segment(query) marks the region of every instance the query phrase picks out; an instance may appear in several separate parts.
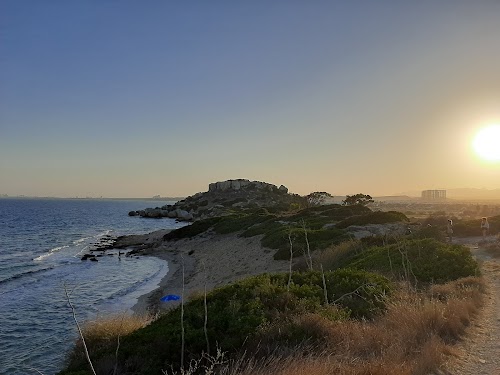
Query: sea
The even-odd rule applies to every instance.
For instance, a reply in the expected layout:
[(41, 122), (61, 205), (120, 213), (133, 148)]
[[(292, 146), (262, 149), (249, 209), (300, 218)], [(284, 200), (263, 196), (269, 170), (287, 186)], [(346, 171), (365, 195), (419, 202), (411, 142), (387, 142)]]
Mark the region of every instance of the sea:
[(79, 323), (110, 313), (130, 313), (139, 296), (154, 290), (168, 271), (167, 262), (154, 257), (105, 256), (98, 258), (98, 262), (82, 261), (81, 257), (95, 244), (112, 236), (131, 234), (142, 234), (162, 229), (173, 229), (186, 225), (171, 219), (151, 219), (127, 216), (129, 211), (171, 204), (175, 202), (153, 200), (59, 199), (26, 199), (9, 198), (0, 200), (0, 374), (11, 375), (37, 374), (52, 375), (61, 370), (68, 352), (77, 338), (78, 333), (66, 294), (67, 290)]

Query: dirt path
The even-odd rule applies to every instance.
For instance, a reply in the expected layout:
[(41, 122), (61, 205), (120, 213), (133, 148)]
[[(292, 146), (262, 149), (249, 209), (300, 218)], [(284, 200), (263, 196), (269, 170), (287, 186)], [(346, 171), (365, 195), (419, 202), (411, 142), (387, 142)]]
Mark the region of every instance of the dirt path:
[[(500, 252), (496, 258), (477, 245), (482, 237), (474, 237), (472, 238), (456, 239), (457, 243), (463, 244), (471, 248), (472, 253), (480, 263), (483, 274), (488, 286), (488, 294), (485, 306), (480, 315), (475, 321), (469, 330), (468, 335), (463, 344), (459, 345), (457, 358), (449, 363), (447, 374), (454, 375), (500, 375)], [(490, 241), (495, 241), (492, 237)]]

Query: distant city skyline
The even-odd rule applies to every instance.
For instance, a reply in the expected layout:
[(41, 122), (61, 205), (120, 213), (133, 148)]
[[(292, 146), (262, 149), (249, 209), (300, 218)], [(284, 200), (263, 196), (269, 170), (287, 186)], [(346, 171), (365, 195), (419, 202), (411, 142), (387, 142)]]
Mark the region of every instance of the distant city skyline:
[(327, 191), (335, 195), (362, 193), (379, 196), (431, 189), (475, 188), (500, 189), (500, 162), (483, 160), (473, 148), (474, 135), (488, 124), (500, 124), (500, 48), (500, 2), (455, 0), (406, 2), (384, 1), (326, 2), (265, 1), (243, 2), (222, 1), (181, 3), (154, 1), (146, 3), (130, 2), (3, 0), (0, 5), (0, 194), (70, 197), (122, 197), (187, 196), (207, 189), (210, 182), (241, 178), (288, 186), (291, 192), (304, 195), (314, 191)]

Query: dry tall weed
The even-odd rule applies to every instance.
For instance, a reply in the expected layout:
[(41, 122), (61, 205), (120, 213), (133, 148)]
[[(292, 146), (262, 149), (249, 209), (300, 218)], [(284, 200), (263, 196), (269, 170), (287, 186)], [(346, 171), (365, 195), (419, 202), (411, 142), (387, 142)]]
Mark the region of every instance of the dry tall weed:
[[(147, 325), (152, 321), (151, 317), (144, 315), (133, 315), (122, 313), (124, 314), (114, 314), (103, 317), (99, 316), (92, 320), (87, 320), (82, 326), (82, 334), (85, 339), (91, 359), (93, 354), (104, 349), (112, 349), (118, 351), (119, 349), (120, 338), (137, 330)], [(95, 370), (99, 374), (103, 373), (120, 374), (116, 370), (117, 363), (116, 358), (117, 352), (115, 355), (108, 358), (101, 358)], [(80, 338), (76, 343), (76, 347), (71, 353), (68, 359), (68, 363), (78, 363), (84, 360), (83, 342)]]
[(82, 330), (85, 339), (89, 341), (99, 341), (114, 340), (119, 336), (123, 336), (145, 326), (151, 322), (151, 318), (145, 315), (114, 314), (104, 317), (98, 317), (95, 319), (86, 321), (83, 325)]
[[(453, 345), (464, 333), (466, 328), (483, 303), (484, 282), (481, 278), (469, 277), (446, 284), (433, 286), (425, 293), (418, 293), (414, 291), (402, 290), (388, 308), (387, 312), (373, 321), (331, 321), (317, 314), (309, 314), (294, 318), (288, 325), (293, 325), (295, 330), (306, 332), (315, 339), (316, 347), (311, 349), (310, 343), (294, 343), (295, 347), (286, 349), (282, 347), (270, 356), (237, 361), (238, 365), (221, 369), (221, 375), (321, 375), (325, 374), (356, 375), (426, 375), (440, 368), (446, 355), (453, 353)], [(286, 326), (269, 331), (270, 335), (285, 332)], [(280, 341), (282, 346), (287, 342)]]
[[(453, 353), (453, 344), (462, 337), (466, 328), (483, 303), (485, 284), (481, 278), (468, 277), (442, 285), (431, 286), (427, 291), (419, 292), (403, 287), (394, 295), (385, 313), (371, 321), (347, 320), (333, 320), (328, 319), (335, 311), (327, 311), (323, 314), (313, 313), (296, 316), (263, 328), (260, 334), (259, 349), (246, 344), (245, 351), (228, 361), (219, 350), (215, 356), (202, 355), (200, 361), (190, 363), (179, 372), (165, 370), (165, 374), (198, 375), (325, 375), (329, 374), (350, 375), (427, 375), (437, 371), (442, 365), (445, 357)], [(148, 320), (143, 318), (118, 315), (85, 323), (84, 334), (92, 347), (106, 342), (110, 345), (116, 345), (116, 338), (147, 324)], [(102, 360), (97, 373), (121, 373), (114, 355)], [(310, 339), (304, 341), (304, 332)]]

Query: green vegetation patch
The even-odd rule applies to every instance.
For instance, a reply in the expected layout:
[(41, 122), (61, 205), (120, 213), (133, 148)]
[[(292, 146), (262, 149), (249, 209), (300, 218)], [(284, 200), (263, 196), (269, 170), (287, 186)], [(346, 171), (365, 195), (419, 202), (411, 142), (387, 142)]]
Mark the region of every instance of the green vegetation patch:
[(244, 215), (233, 215), (222, 217), (220, 221), (215, 224), (214, 229), (217, 233), (222, 234), (232, 233), (241, 231), (251, 227), (257, 224), (265, 222), (272, 220), (276, 218), (274, 215), (266, 214), (256, 214)]
[[(269, 248), (278, 249), (274, 256), (274, 260), (285, 260), (290, 258), (290, 242), (288, 236), (289, 232), (292, 239), (292, 244), (293, 257), (298, 257), (304, 255), (307, 250), (307, 245), (305, 233), (303, 228), (294, 228), (282, 227), (281, 229), (265, 234), (261, 241), (262, 245)], [(321, 250), (333, 245), (338, 244), (349, 239), (349, 237), (343, 230), (333, 228), (327, 229), (312, 230), (306, 229), (310, 251)]]
[[(247, 340), (257, 336), (263, 327), (274, 322), (284, 322), (304, 313), (317, 313), (325, 316), (325, 297), (324, 282), (329, 303), (336, 302), (339, 313), (329, 318), (336, 319), (349, 316), (357, 318), (370, 318), (385, 308), (385, 296), (392, 290), (389, 281), (382, 276), (359, 270), (344, 269), (324, 273), (325, 282), (321, 273), (316, 271), (301, 273), (293, 273), (291, 283), (287, 289), (289, 274), (260, 275), (215, 290), (207, 294), (207, 330), (210, 349), (214, 351), (218, 346), (223, 352), (233, 353), (241, 349)], [(181, 307), (170, 311), (148, 326), (121, 338), (120, 349), (118, 353), (119, 367), (123, 373), (146, 374), (156, 374), (172, 365), (176, 367), (180, 365), (181, 331)], [(202, 296), (187, 302), (184, 307), (185, 350), (186, 362), (208, 349), (204, 330), (205, 312), (204, 298)], [(106, 348), (100, 346), (98, 351), (91, 350), (90, 354), (96, 364), (114, 357), (116, 348), (113, 342)], [(74, 374), (78, 371), (86, 369), (87, 363), (82, 359), (77, 362), (69, 363), (68, 370), (60, 374)], [(302, 332), (303, 339), (308, 339), (308, 332)]]
[(335, 225), (339, 228), (347, 228), (348, 226), (355, 225), (380, 224), (392, 223), (399, 222), (409, 222), (409, 219), (403, 213), (395, 211), (381, 212), (383, 211), (377, 211), (375, 212), (370, 212), (362, 215), (352, 216), (341, 221)]
[(299, 223), (305, 223), (309, 229), (320, 229), (326, 224), (334, 223), (345, 219), (355, 215), (360, 215), (372, 212), (369, 208), (361, 205), (348, 206), (344, 206), (337, 204), (332, 204), (328, 205), (316, 206), (304, 209), (286, 219), (289, 221)]
[(268, 208), (264, 208), (240, 210), (234, 209), (231, 215), (197, 221), (191, 225), (175, 230), (164, 236), (164, 240), (185, 238), (189, 238), (212, 228), (217, 234), (239, 233), (243, 237), (251, 237), (262, 234), (261, 244), (265, 247), (278, 250), (273, 257), (277, 260), (290, 259), (290, 237), (293, 243), (293, 257), (302, 256), (307, 250), (307, 240), (311, 251), (320, 250), (340, 243), (349, 239), (348, 234), (342, 229), (353, 224), (361, 225), (387, 223), (408, 220), (404, 214), (397, 212), (373, 212), (368, 208), (362, 205), (344, 206), (335, 204), (307, 208), (291, 215), (279, 215), (270, 213)]
[(223, 218), (220, 217), (216, 217), (207, 219), (197, 221), (190, 225), (185, 226), (181, 228), (176, 229), (166, 234), (163, 238), (165, 240), (176, 240), (186, 238), (190, 238), (207, 231), (213, 227), (217, 223)]
[(423, 283), (441, 283), (454, 280), (463, 277), (479, 275), (480, 271), (477, 262), (473, 259), (469, 249), (461, 245), (446, 244), (433, 239), (423, 239), (421, 240), (408, 240), (382, 247), (372, 247), (353, 257), (345, 266), (379, 272), (398, 278), (405, 277)]

